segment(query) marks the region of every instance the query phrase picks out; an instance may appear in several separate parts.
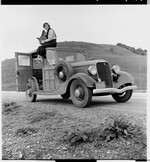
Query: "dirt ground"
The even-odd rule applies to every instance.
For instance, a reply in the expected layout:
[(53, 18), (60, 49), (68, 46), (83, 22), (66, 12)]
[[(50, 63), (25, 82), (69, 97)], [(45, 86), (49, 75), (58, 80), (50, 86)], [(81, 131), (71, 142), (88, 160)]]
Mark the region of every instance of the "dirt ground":
[(51, 104), (38, 102), (32, 103), (19, 103), (11, 101), (2, 103), (2, 159), (72, 159), (140, 159), (146, 159), (147, 154), (146, 151), (147, 147), (146, 126), (146, 114), (141, 114), (133, 112), (127, 113), (119, 111), (114, 113), (114, 111), (109, 110), (101, 111), (101, 113), (86, 117), (86, 109), (73, 108), (77, 115), (72, 114), (72, 111), (68, 112), (65, 112), (65, 107), (62, 112), (60, 103)]

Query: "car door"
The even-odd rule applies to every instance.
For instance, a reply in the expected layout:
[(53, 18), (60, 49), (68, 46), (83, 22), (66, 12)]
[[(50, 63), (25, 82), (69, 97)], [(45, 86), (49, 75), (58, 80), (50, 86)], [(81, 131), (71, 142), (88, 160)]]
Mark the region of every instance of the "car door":
[(23, 53), (17, 52), (15, 53), (16, 63), (16, 91), (25, 91), (26, 89), (26, 85), (28, 80), (33, 74), (32, 65), (33, 67), (32, 62), (32, 55), (28, 53)]

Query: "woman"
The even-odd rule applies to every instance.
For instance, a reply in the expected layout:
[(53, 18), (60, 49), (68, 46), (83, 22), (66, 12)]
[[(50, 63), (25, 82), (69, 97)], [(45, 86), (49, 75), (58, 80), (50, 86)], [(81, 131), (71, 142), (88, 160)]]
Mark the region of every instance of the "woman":
[(46, 35), (45, 39), (40, 41), (41, 46), (39, 46), (36, 52), (38, 54), (37, 61), (42, 62), (43, 62), (43, 56), (44, 58), (46, 54), (46, 50), (44, 50), (48, 47), (56, 47), (57, 43), (57, 37), (54, 30), (50, 27), (50, 26), (47, 22), (43, 24), (43, 28), (46, 30)]

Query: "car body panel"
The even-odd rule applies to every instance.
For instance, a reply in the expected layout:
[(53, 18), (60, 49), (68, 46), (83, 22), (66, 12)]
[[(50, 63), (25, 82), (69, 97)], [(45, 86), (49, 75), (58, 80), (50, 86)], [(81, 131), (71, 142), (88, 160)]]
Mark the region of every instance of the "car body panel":
[(120, 71), (119, 76), (117, 81), (113, 82), (114, 88), (118, 88), (122, 85), (129, 83), (131, 83), (133, 86), (134, 84), (135, 83), (133, 78), (132, 75), (126, 72), (122, 71)]
[(92, 78), (86, 74), (84, 73), (78, 73), (74, 75), (70, 78), (70, 82), (71, 81), (75, 79), (79, 79), (83, 81), (86, 85), (88, 87), (94, 88), (96, 83), (96, 81)]

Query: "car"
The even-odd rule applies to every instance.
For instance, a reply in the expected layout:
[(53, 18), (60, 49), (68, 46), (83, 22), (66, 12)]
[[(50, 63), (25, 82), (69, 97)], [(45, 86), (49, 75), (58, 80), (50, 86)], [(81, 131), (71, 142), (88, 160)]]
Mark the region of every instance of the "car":
[(36, 63), (36, 57), (33, 52), (25, 53), (15, 52), (16, 62), (16, 91), (25, 91), (27, 100), (31, 102), (35, 102), (38, 95), (61, 95), (62, 99), (66, 100), (70, 98), (75, 106), (81, 108), (88, 107), (90, 103), (93, 96), (98, 96), (111, 95), (115, 101), (120, 102), (124, 102), (128, 101), (131, 97), (134, 89), (138, 88), (137, 87), (131, 74), (121, 70), (119, 65), (113, 65), (110, 69), (109, 63), (105, 60), (101, 59), (93, 60), (88, 60), (87, 56), (87, 52), (84, 48), (62, 47), (58, 47), (54, 48), (46, 48), (46, 57), (42, 63)]

